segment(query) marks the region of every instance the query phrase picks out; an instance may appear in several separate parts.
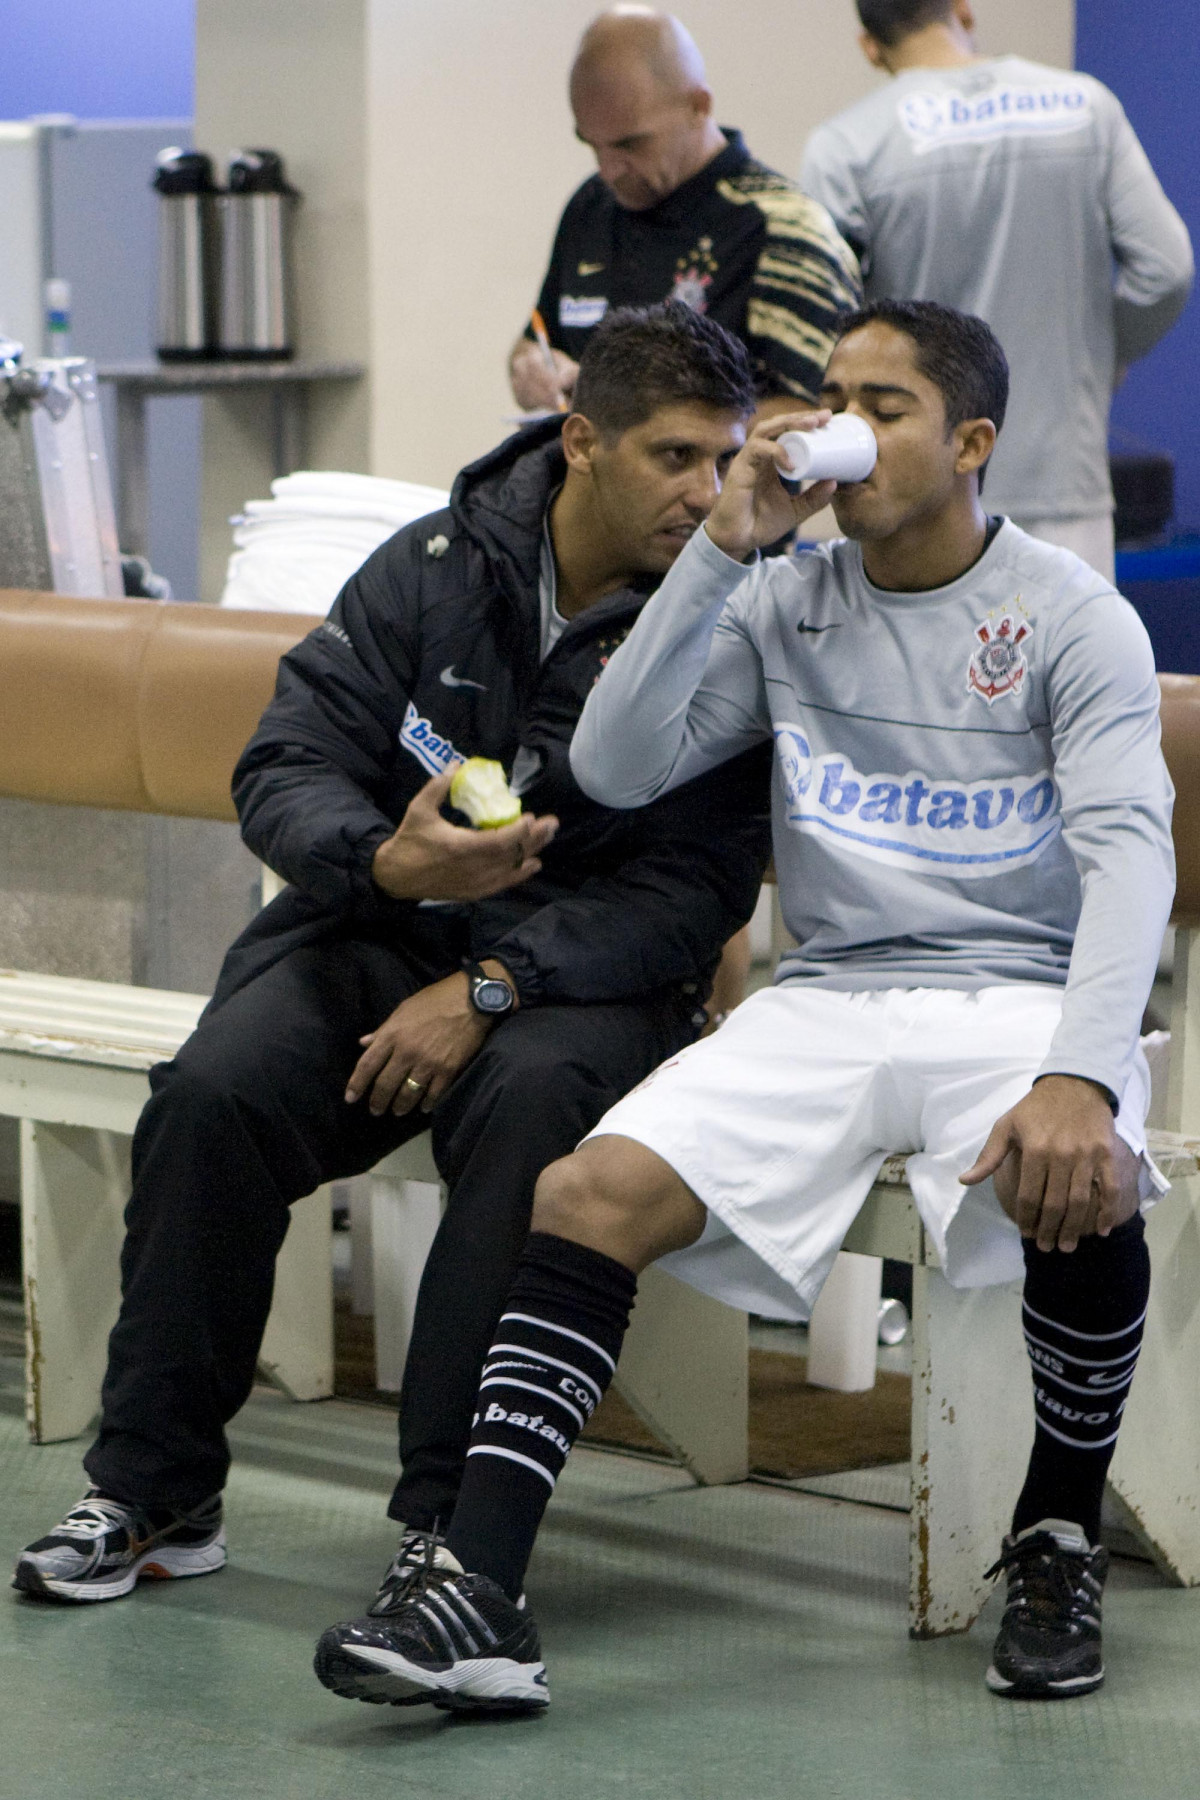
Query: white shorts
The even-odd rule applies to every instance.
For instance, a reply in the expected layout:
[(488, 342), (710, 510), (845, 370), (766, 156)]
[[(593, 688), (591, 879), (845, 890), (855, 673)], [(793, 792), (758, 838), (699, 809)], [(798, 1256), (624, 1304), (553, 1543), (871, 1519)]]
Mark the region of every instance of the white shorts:
[[(999, 1204), (991, 1181), (965, 1189), (957, 1177), (975, 1161), (997, 1119), (1027, 1093), (1045, 1058), (1061, 1013), (1062, 989), (1016, 983), (973, 991), (925, 988), (846, 992), (794, 984), (761, 990), (736, 1010), (718, 1032), (668, 1060), (603, 1117), (590, 1136), (621, 1135), (647, 1146), (674, 1169), (710, 1211), (706, 1230), (695, 1245), (662, 1259), (662, 1266), (701, 1290), (751, 1311), (782, 1318), (806, 1317), (886, 1155), (908, 1152), (907, 1175), (915, 1202), (951, 1284), (967, 1288), (1015, 1280), (1025, 1271), (1020, 1235)], [(1144, 1124), (1150, 1096), (1149, 1070), (1139, 1049), (1115, 1127), (1142, 1162), (1141, 1199), (1150, 1203), (1169, 1186), (1145, 1153)]]

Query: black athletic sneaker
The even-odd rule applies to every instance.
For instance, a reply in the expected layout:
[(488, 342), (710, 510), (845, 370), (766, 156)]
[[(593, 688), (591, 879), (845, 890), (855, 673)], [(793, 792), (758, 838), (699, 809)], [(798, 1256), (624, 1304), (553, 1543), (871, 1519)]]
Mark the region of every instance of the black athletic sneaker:
[(124, 1504), (91, 1489), (50, 1534), (29, 1545), (19, 1556), (11, 1585), (32, 1598), (80, 1603), (117, 1599), (131, 1592), (140, 1579), (168, 1579), (201, 1575), (221, 1569), (227, 1561), (220, 1495), (213, 1496), (188, 1514)]
[(985, 1681), (993, 1692), (1015, 1698), (1069, 1698), (1091, 1693), (1102, 1684), (1101, 1595), (1108, 1568), (1108, 1552), (1101, 1547), (1091, 1548), (1078, 1524), (1047, 1518), (1014, 1537), (1005, 1537), (999, 1560), (987, 1574), (1008, 1573), (1008, 1601)]
[(405, 1537), (368, 1616), (329, 1628), (318, 1642), (314, 1664), (319, 1681), (337, 1695), (373, 1703), (403, 1705), (427, 1702), (452, 1711), (526, 1713), (543, 1711), (550, 1699), (535, 1622), (525, 1606), (513, 1603), (490, 1577), (466, 1573), (438, 1538), (412, 1532)]
[(447, 1568), (453, 1571), (460, 1567), (436, 1533), (411, 1529), (402, 1535), (398, 1549), (383, 1577), (375, 1598), (367, 1612), (372, 1616), (382, 1616), (394, 1611), (401, 1605), (419, 1576), (428, 1568)]

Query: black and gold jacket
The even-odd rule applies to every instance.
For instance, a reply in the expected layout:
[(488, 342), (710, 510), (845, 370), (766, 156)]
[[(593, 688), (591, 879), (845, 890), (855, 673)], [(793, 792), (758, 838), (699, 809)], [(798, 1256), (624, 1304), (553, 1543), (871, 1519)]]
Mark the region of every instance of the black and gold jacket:
[(859, 262), (824, 207), (751, 155), (739, 131), (723, 126), (727, 145), (713, 160), (655, 206), (636, 212), (623, 207), (597, 174), (588, 179), (570, 199), (560, 221), (538, 302), (552, 345), (578, 361), (592, 331), (609, 310), (676, 299), (707, 315), (746, 343), (760, 394), (792, 395), (815, 404), (842, 315), (863, 303)]

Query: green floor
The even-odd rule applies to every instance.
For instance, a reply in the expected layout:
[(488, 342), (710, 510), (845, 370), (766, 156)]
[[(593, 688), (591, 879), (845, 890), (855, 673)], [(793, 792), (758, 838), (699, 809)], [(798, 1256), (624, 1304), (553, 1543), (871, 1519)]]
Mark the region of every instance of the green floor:
[[(325, 1624), (360, 1611), (393, 1546), (381, 1504), (392, 1470), (392, 1426), (386, 1413), (336, 1402), (305, 1408), (268, 1396), (254, 1398), (235, 1428), (236, 1462), (229, 1493), (230, 1567), (218, 1576), (142, 1589), (132, 1599), (91, 1609), (50, 1608), (0, 1596), (0, 1796), (8, 1800), (165, 1800), (193, 1796), (349, 1800), (526, 1800), (680, 1797), (690, 1800), (940, 1800), (1185, 1800), (1200, 1794), (1200, 1596), (1167, 1589), (1146, 1565), (1119, 1563), (1110, 1586), (1107, 1690), (1082, 1702), (1046, 1707), (997, 1702), (981, 1686), (996, 1603), (970, 1637), (917, 1646), (905, 1638), (906, 1516), (762, 1485), (701, 1491), (671, 1468), (593, 1451), (578, 1454), (561, 1484), (531, 1574), (530, 1591), (543, 1631), (554, 1704), (542, 1720), (458, 1723), (428, 1709), (373, 1708), (333, 1698), (310, 1674), (311, 1645)], [(79, 1493), (78, 1444), (32, 1449), (26, 1441), (13, 1363), (0, 1381), (1, 1542), (14, 1549), (54, 1521)]]

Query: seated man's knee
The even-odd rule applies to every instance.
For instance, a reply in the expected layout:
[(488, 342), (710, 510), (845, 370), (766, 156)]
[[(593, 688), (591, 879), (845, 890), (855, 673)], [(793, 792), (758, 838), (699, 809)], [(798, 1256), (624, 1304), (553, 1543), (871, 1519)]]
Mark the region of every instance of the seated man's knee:
[(577, 1238), (579, 1229), (586, 1221), (622, 1209), (621, 1200), (607, 1176), (605, 1157), (591, 1155), (589, 1145), (547, 1166), (538, 1179), (534, 1196), (533, 1229), (569, 1238)]
[(614, 1134), (586, 1141), (574, 1154), (550, 1165), (540, 1176), (535, 1193), (532, 1228), (588, 1245), (638, 1270), (665, 1253), (694, 1242), (704, 1228), (705, 1211), (698, 1199), (669, 1165), (639, 1143)]
[(157, 1066), (150, 1074), (151, 1093), (154, 1099), (174, 1112), (181, 1111), (201, 1117), (214, 1117), (227, 1109), (231, 1102), (230, 1086), (212, 1059), (193, 1048), (194, 1038), (186, 1044), (171, 1062)]
[[(170, 1140), (184, 1156), (187, 1143), (208, 1160), (243, 1159), (250, 1144), (271, 1161), (273, 1174), (280, 1175), (302, 1139), (305, 1114), (282, 1071), (278, 1080), (262, 1062), (214, 1038), (204, 1042), (203, 1026), (169, 1064), (160, 1065), (150, 1073), (151, 1099), (139, 1122), (138, 1137), (143, 1149), (151, 1140)], [(307, 1193), (313, 1183), (296, 1191)]]

